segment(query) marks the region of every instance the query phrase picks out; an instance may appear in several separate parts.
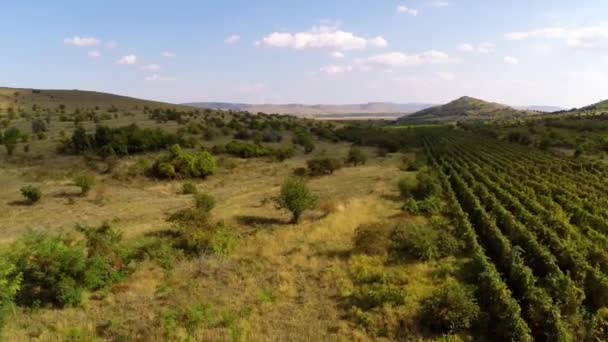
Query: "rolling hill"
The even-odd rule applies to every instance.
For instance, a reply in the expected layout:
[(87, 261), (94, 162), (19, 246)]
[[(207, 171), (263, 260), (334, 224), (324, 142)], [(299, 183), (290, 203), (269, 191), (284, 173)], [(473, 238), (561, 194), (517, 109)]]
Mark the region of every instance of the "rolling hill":
[(528, 110), (518, 110), (508, 106), (496, 103), (488, 102), (475, 98), (464, 96), (447, 104), (439, 106), (428, 108), (407, 116), (403, 117), (398, 120), (399, 123), (437, 123), (463, 121), (482, 120), (506, 119), (539, 115), (542, 113)]
[(403, 104), (384, 102), (375, 102), (363, 104), (329, 105), (280, 104), (262, 104), (258, 105), (252, 104), (235, 103), (213, 102), (198, 102), (194, 103), (185, 103), (185, 105), (201, 108), (241, 111), (247, 111), (253, 113), (261, 112), (270, 114), (275, 113), (316, 118), (331, 117), (399, 117), (405, 114), (411, 113), (434, 106), (430, 104), (416, 103), (411, 103)]
[(0, 87), (0, 110), (9, 108), (20, 109), (29, 109), (35, 105), (40, 108), (51, 109), (57, 108), (61, 105), (64, 105), (66, 110), (71, 111), (80, 108), (87, 108), (98, 107), (101, 109), (115, 108), (121, 110), (131, 110), (145, 106), (153, 108), (179, 108), (184, 109), (185, 107), (178, 105), (146, 100), (123, 96), (93, 91), (71, 90), (47, 90), (16, 88), (8, 88)]

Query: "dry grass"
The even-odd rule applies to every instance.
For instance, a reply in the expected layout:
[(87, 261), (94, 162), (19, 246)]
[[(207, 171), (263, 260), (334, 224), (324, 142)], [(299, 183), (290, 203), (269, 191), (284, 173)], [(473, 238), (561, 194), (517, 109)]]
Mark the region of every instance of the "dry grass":
[[(139, 263), (134, 274), (108, 292), (92, 294), (82, 307), (62, 310), (19, 311), (7, 328), (3, 339), (11, 341), (35, 340), (58, 341), (77, 328), (81, 335), (110, 340), (119, 339), (149, 341), (182, 340), (189, 334), (184, 326), (171, 327), (171, 313), (187, 311), (199, 304), (209, 306), (206, 318), (191, 335), (194, 340), (215, 341), (365, 341), (377, 340), (349, 318), (349, 309), (341, 298), (352, 284), (348, 275), (351, 259), (353, 233), (358, 225), (399, 217), (401, 204), (390, 199), (396, 196), (395, 183), (401, 174), (399, 156), (371, 160), (366, 166), (341, 169), (331, 176), (315, 178), (308, 183), (312, 190), (320, 195), (322, 204), (318, 210), (307, 212), (299, 225), (288, 225), (289, 213), (278, 211), (268, 199), (276, 195), (282, 182), (296, 167), (303, 166), (307, 157), (300, 156), (280, 164), (262, 160), (229, 160), (237, 167), (220, 170), (220, 174), (195, 184), (199, 190), (214, 195), (218, 204), (213, 216), (234, 229), (240, 237), (236, 251), (226, 259), (208, 256), (192, 259), (180, 259), (166, 271), (150, 261)], [(81, 169), (81, 161), (68, 157), (58, 157), (54, 164), (65, 166), (64, 171), (48, 174), (46, 163), (24, 169), (8, 166), (0, 169), (0, 211), (7, 214), (0, 216), (0, 242), (11, 242), (30, 229), (51, 232), (69, 232), (75, 224), (97, 225), (107, 220), (123, 232), (127, 240), (135, 241), (147, 233), (166, 229), (166, 214), (191, 206), (191, 197), (179, 194), (181, 182), (155, 182), (141, 178), (121, 181), (109, 175), (99, 176), (97, 186), (90, 199), (76, 197), (78, 189), (70, 184), (71, 170)], [(411, 296), (411, 304), (399, 317), (414, 322), (418, 302), (436, 286), (435, 264), (413, 263), (385, 267), (399, 269), (409, 275), (406, 290)], [(33, 180), (41, 186), (44, 193), (43, 201), (33, 206), (16, 205), (12, 202), (19, 200), (19, 188)], [(349, 147), (345, 144), (321, 144), (316, 153), (344, 157)]]

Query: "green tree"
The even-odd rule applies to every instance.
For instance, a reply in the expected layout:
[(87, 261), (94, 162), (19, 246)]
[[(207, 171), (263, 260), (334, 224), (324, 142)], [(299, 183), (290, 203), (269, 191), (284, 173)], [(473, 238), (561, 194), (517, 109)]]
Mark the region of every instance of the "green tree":
[(5, 131), (2, 141), (6, 149), (8, 156), (13, 155), (15, 149), (19, 140), (22, 136), (21, 132), (16, 128), (12, 127)]
[(22, 275), (16, 271), (15, 266), (6, 259), (0, 256), (0, 332), (1, 332), (8, 316), (12, 311), (14, 303), (14, 300), (21, 287), (22, 279)]
[(32, 185), (28, 185), (21, 188), (21, 192), (24, 197), (29, 200), (30, 204), (31, 204), (35, 203), (39, 201), (42, 195), (41, 189), (37, 187)]
[(282, 186), (279, 196), (275, 200), (278, 208), (289, 210), (292, 214), (292, 223), (298, 223), (302, 214), (306, 210), (313, 209), (316, 207), (318, 200), (317, 196), (312, 193), (308, 188), (304, 179), (296, 177), (292, 177), (287, 179)]
[(365, 153), (359, 148), (354, 146), (352, 146), (349, 151), (347, 157), (346, 162), (355, 166), (362, 165), (366, 163), (367, 161), (367, 157)]

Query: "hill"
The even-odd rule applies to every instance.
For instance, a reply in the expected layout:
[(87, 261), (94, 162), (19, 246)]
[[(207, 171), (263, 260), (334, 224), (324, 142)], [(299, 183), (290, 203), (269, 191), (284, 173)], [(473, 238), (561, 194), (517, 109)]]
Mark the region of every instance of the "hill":
[(412, 113), (432, 106), (431, 104), (417, 103), (412, 103), (402, 104), (386, 102), (374, 102), (362, 104), (328, 105), (281, 104), (254, 104), (211, 102), (197, 102), (195, 103), (186, 103), (185, 105), (201, 108), (241, 111), (247, 111), (253, 113), (263, 112), (264, 113), (275, 113), (316, 118), (341, 117), (399, 117), (405, 114)]
[(49, 109), (55, 109), (62, 105), (65, 106), (65, 110), (72, 111), (77, 109), (98, 107), (96, 108), (103, 109), (115, 108), (122, 111), (142, 108), (145, 106), (155, 108), (179, 108), (184, 109), (184, 106), (140, 99), (124, 96), (92, 91), (72, 90), (47, 90), (16, 88), (10, 88), (0, 87), (0, 110), (11, 108), (16, 109), (31, 109), (34, 105), (40, 108)]
[(420, 111), (408, 116), (400, 118), (398, 122), (419, 123), (434, 123), (462, 121), (481, 120), (505, 119), (538, 115), (540, 113), (527, 110), (518, 110), (508, 106), (496, 103), (488, 102), (474, 98), (465, 96), (444, 105), (428, 108)]

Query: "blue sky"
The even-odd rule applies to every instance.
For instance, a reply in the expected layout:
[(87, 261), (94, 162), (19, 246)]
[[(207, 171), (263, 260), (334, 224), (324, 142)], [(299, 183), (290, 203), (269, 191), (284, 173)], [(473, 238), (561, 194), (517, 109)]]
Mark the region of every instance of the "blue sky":
[(608, 98), (608, 1), (526, 0), (405, 0), (401, 1), (371, 0), (289, 0), (143, 1), (139, 0), (37, 1), (4, 1), (0, 15), (0, 86), (94, 90), (172, 102), (221, 101), (264, 103), (359, 103), (377, 101), (441, 103), (466, 95), (513, 105), (534, 105), (582, 106)]

